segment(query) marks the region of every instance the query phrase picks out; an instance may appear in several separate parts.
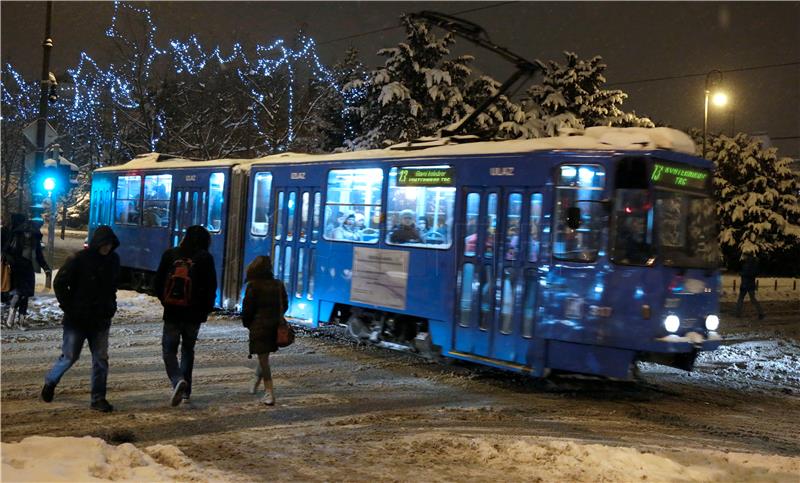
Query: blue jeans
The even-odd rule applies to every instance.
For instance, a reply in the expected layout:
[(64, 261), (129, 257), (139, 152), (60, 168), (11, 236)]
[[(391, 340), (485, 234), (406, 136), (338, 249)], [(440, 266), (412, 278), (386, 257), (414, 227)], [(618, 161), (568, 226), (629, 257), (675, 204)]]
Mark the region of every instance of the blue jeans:
[(92, 357), (91, 394), (91, 401), (95, 402), (105, 399), (109, 366), (108, 359), (109, 329), (97, 331), (87, 331), (65, 326), (63, 332), (62, 354), (45, 377), (45, 383), (51, 385), (57, 385), (65, 373), (79, 358), (84, 342), (88, 341), (89, 347)]
[[(192, 374), (194, 359), (194, 350), (200, 328), (200, 324), (180, 322), (164, 321), (162, 340), (162, 354), (167, 374), (174, 388), (181, 379), (185, 380), (187, 384), (184, 394), (187, 398), (191, 394)], [(177, 354), (179, 344), (181, 348), (181, 357), (179, 366)]]

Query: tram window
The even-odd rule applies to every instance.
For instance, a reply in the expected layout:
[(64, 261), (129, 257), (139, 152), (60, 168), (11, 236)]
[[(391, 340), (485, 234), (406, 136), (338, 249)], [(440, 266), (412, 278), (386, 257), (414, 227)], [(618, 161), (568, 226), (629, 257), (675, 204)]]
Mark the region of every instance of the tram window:
[(470, 324), (470, 320), (472, 309), (474, 289), (474, 265), (471, 263), (465, 263), (462, 270), (461, 275), (460, 318), (459, 325), (467, 328)]
[(269, 202), (271, 194), (272, 174), (268, 172), (261, 172), (256, 174), (254, 188), (254, 199), (252, 215), (251, 235), (262, 236), (267, 235), (269, 228), (269, 221), (268, 217), (269, 211)]
[(155, 175), (145, 176), (144, 181), (144, 197), (142, 213), (142, 225), (148, 227), (160, 227), (167, 228), (169, 225), (169, 202), (171, 193), (172, 175), (165, 174), (161, 175)]
[(498, 195), (495, 193), (490, 193), (488, 197), (487, 214), (484, 248), (484, 257), (489, 258), (493, 257), (497, 223), (497, 203)]
[[(452, 225), (456, 188), (451, 186), (432, 186), (398, 185), (398, 170), (396, 166), (389, 171), (387, 214), (387, 243), (394, 245), (414, 246), (439, 249), (448, 249), (452, 243)], [(404, 174), (413, 169), (418, 176), (422, 173), (447, 173), (450, 166), (427, 166), (416, 168), (399, 168)], [(452, 183), (450, 177), (445, 177), (441, 184)]]
[(475, 256), (476, 254), (477, 239), (478, 235), (478, 226), (480, 203), (480, 194), (475, 192), (467, 194), (466, 209), (466, 230), (467, 234), (464, 240), (464, 256)]
[(523, 198), (521, 193), (511, 193), (508, 197), (508, 202), (506, 212), (505, 256), (506, 260), (512, 261), (517, 259), (518, 253), (521, 248), (520, 243), (520, 229), (522, 218), (522, 212)]
[(307, 237), (307, 230), (309, 210), (309, 192), (303, 192), (301, 200), (301, 216), (299, 230), (299, 239), (301, 242), (305, 242)]
[(273, 254), (273, 268), (274, 274), (273, 274), (276, 279), (281, 279), (281, 270), (282, 266), (281, 259), (281, 244), (275, 244)]
[(172, 230), (176, 232), (180, 229), (180, 222), (183, 217), (184, 213), (183, 209), (184, 199), (185, 192), (179, 190), (176, 194), (175, 199), (175, 206), (174, 221)]
[(292, 270), (292, 246), (286, 246), (285, 249), (284, 258), (283, 279), (284, 285), (288, 288), (287, 292), (291, 293), (290, 290), (291, 290), (290, 286)]
[(685, 193), (658, 189), (656, 193), (655, 211), (657, 240), (664, 265), (691, 268), (712, 268), (717, 266), (719, 259), (715, 217), (715, 205), (712, 198), (691, 193)]
[(312, 242), (316, 242), (319, 238), (320, 227), (321, 221), (321, 193), (317, 191), (314, 195), (313, 216), (312, 225)]
[(314, 264), (315, 258), (315, 250), (310, 248), (309, 253), (308, 273), (307, 278), (307, 298), (312, 301), (313, 297), (315, 283), (315, 268)]
[(381, 168), (366, 168), (362, 169), (351, 169), (333, 170), (329, 171), (325, 210), (325, 222), (324, 239), (334, 240), (376, 244), (379, 237), (379, 226), (381, 215), (382, 186), (384, 173)]
[(525, 296), (523, 306), (523, 319), (522, 336), (528, 338), (533, 337), (536, 306), (536, 296), (538, 288), (538, 280), (535, 269), (528, 269), (525, 273)]
[[(197, 225), (201, 223), (202, 217), (202, 212), (203, 204), (199, 198), (199, 193), (196, 191), (192, 193), (192, 206), (191, 210), (192, 216), (192, 220), (191, 225)], [(205, 193), (202, 195), (205, 196)]]
[(506, 268), (503, 272), (502, 298), (501, 313), (501, 332), (504, 334), (510, 334), (513, 329), (513, 322), (514, 294), (513, 284), (514, 280), (514, 271), (510, 268)]
[(481, 315), (479, 328), (486, 331), (491, 325), (494, 306), (495, 285), (492, 265), (486, 264), (482, 273), (481, 288), (481, 297), (480, 299)]
[(529, 226), (529, 231), (528, 262), (535, 262), (538, 260), (540, 244), (540, 231), (542, 212), (542, 193), (535, 193), (531, 195), (530, 205)]
[[(577, 262), (594, 262), (600, 253), (603, 232), (607, 225), (608, 214), (601, 200), (605, 178), (603, 167), (592, 165), (561, 165), (559, 175), (559, 185), (556, 190), (555, 221), (555, 240), (552, 254), (558, 259)], [(574, 213), (578, 216), (573, 223), (568, 223), (568, 216)]]
[(295, 220), (296, 196), (296, 192), (293, 191), (288, 194), (287, 207), (287, 231), (286, 240), (291, 241), (294, 236)]
[(283, 234), (283, 222), (284, 200), (284, 191), (278, 191), (277, 196), (275, 222), (276, 228), (274, 238), (277, 239), (281, 239)]
[(209, 184), (209, 197), (207, 227), (210, 232), (219, 232), (222, 227), (222, 221), (224, 209), (224, 190), (225, 174), (220, 172), (211, 174)]
[(613, 234), (610, 238), (612, 243), (611, 257), (617, 263), (635, 265), (652, 265), (655, 261), (655, 248), (652, 242), (652, 225), (653, 213), (649, 190), (645, 189), (616, 189), (613, 216)]
[(119, 176), (117, 182), (115, 210), (115, 223), (122, 225), (138, 225), (140, 220), (141, 194), (141, 176)]
[(303, 297), (304, 283), (304, 255), (305, 249), (301, 247), (298, 250), (297, 272), (297, 276), (296, 297)]

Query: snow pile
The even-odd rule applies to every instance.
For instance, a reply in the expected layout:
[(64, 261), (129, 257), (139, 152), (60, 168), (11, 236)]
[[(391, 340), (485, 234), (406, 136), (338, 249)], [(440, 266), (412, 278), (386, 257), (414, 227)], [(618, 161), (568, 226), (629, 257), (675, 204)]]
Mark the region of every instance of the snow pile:
[[(703, 450), (678, 451), (661, 448), (646, 450), (524, 436), (508, 436), (476, 437), (431, 432), (405, 437), (388, 445), (385, 449), (391, 456), (390, 460), (401, 462), (400, 471), (414, 472), (410, 467), (415, 461), (435, 464), (448, 471), (453, 480), (464, 479), (480, 480), (504, 471), (506, 481), (657, 481), (717, 481), (762, 482), (797, 481), (800, 476), (800, 458)], [(401, 479), (411, 475), (395, 474), (391, 475)]]
[(201, 481), (225, 481), (222, 477), (214, 471), (198, 467), (176, 447), (167, 445), (154, 445), (141, 450), (129, 443), (113, 446), (98, 438), (90, 437), (53, 437), (31, 436), (17, 443), (2, 443), (2, 478), (4, 482), (13, 482), (139, 481), (155, 482), (180, 480)]
[(738, 391), (768, 393), (781, 392), (787, 394), (800, 393), (800, 344), (793, 340), (773, 339), (745, 341), (723, 345), (713, 351), (702, 352), (698, 354), (694, 370), (690, 372), (657, 364), (639, 362), (638, 366), (643, 374), (670, 374), (691, 384), (713, 387), (726, 387)]
[(720, 346), (717, 350), (710, 352), (702, 352), (698, 355), (697, 364), (701, 367), (707, 365), (715, 366), (714, 375), (730, 384), (738, 381), (749, 386), (760, 382), (773, 384), (800, 391), (800, 345), (792, 341), (782, 340), (759, 340)]

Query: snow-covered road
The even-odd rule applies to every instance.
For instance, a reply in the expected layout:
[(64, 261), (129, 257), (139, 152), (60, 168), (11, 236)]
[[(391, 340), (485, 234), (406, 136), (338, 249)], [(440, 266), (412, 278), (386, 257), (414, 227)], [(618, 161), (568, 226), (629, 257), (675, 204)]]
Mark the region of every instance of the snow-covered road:
[[(613, 382), (569, 377), (540, 381), (471, 365), (431, 363), (410, 355), (369, 347), (357, 347), (331, 333), (301, 334), (296, 344), (273, 357), (278, 403), (273, 409), (262, 406), (246, 390), (255, 362), (246, 358), (246, 332), (238, 320), (218, 317), (203, 326), (198, 344), (192, 407), (171, 408), (168, 404), (169, 389), (161, 360), (158, 303), (153, 298), (130, 292), (120, 292), (120, 312), (111, 331), (109, 398), (118, 410), (109, 416), (88, 410), (88, 379), (90, 360), (87, 353), (63, 380), (51, 405), (37, 400), (44, 373), (59, 353), (60, 333), (51, 295), (38, 298), (34, 306), (43, 322), (27, 332), (2, 331), (2, 442), (18, 442), (30, 436), (95, 436), (112, 443), (131, 442), (145, 453), (140, 454), (127, 447), (121, 455), (95, 442), (83, 443), (109, 465), (122, 465), (110, 474), (136, 480), (133, 464), (166, 464), (166, 468), (151, 468), (154, 475), (169, 475), (165, 479), (249, 481), (282, 480), (322, 481), (455, 480), (549, 481), (672, 481), (797, 481), (800, 476), (800, 354), (796, 309), (771, 306), (772, 316), (759, 325), (747, 319), (728, 319), (727, 346), (700, 358), (696, 372), (689, 373), (643, 364), (639, 383)], [(6, 455), (25, 453), (27, 446), (3, 446), (3, 464), (18, 469), (12, 475), (37, 475), (25, 458), (7, 459)], [(153, 445), (172, 445), (165, 453), (187, 457), (161, 461), (147, 459)], [(58, 448), (58, 442), (37, 440), (45, 448)]]

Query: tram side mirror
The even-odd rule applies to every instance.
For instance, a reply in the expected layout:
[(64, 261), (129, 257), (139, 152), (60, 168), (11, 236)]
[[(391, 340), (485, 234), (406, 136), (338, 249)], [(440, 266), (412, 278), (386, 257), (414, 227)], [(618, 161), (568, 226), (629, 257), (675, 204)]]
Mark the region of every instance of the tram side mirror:
[(566, 213), (567, 217), (566, 219), (568, 227), (573, 230), (578, 228), (581, 224), (581, 211), (579, 207), (568, 207)]

